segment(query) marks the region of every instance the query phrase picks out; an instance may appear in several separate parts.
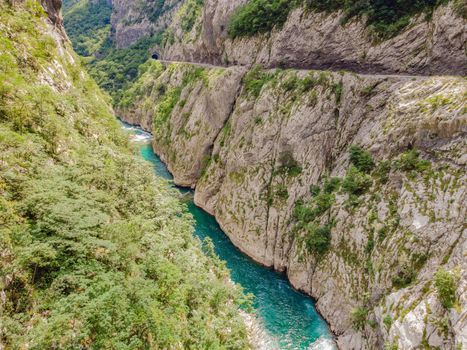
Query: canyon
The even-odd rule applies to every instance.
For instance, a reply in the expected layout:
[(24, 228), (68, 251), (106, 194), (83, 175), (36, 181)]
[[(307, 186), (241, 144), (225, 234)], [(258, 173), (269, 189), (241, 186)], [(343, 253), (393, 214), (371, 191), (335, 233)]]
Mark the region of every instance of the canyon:
[[(117, 115), (131, 124), (139, 125), (154, 135), (153, 149), (167, 165), (177, 185), (194, 188), (197, 205), (213, 215), (234, 244), (259, 263), (285, 273), (294, 287), (314, 298), (318, 310), (329, 323), (341, 349), (419, 349), (424, 348), (461, 349), (467, 346), (467, 274), (465, 225), (466, 139), (466, 59), (467, 23), (455, 0), (436, 7), (429, 19), (422, 13), (413, 16), (407, 26), (392, 38), (376, 40), (362, 17), (343, 23), (343, 11), (315, 12), (299, 6), (292, 9), (282, 27), (274, 27), (270, 32), (232, 39), (228, 32), (230, 19), (247, 1), (210, 0), (173, 3), (173, 8), (153, 23), (132, 5), (116, 2), (112, 17), (113, 37), (118, 48), (127, 47), (140, 38), (159, 30), (164, 32), (164, 40), (150, 48), (162, 61), (150, 60), (141, 67), (139, 77), (114, 103)], [(439, 271), (447, 271), (456, 281), (456, 304), (448, 309), (440, 300), (436, 281)]]
[[(141, 125), (154, 133), (154, 149), (167, 164), (177, 184), (195, 188), (195, 203), (213, 215), (236, 246), (260, 263), (286, 273), (293, 285), (317, 299), (317, 308), (329, 322), (343, 349), (384, 347), (384, 343), (397, 343), (403, 349), (416, 348), (422, 343), (453, 349), (462, 339), (465, 328), (465, 312), (445, 312), (437, 302), (431, 280), (438, 266), (462, 267), (465, 274), (465, 234), (463, 225), (465, 190), (461, 184), (465, 182), (465, 117), (463, 101), (466, 86), (463, 79), (450, 77), (404, 78), (367, 77), (346, 73), (265, 70), (260, 72), (270, 77), (257, 96), (252, 96), (245, 84), (246, 71), (243, 67), (220, 68), (197, 67), (189, 64), (164, 64), (155, 62), (130, 93), (130, 105), (118, 109), (118, 114), (131, 123)], [(323, 258), (309, 254), (303, 246), (303, 232), (294, 232), (294, 212), (297, 202), (311, 200), (310, 186), (323, 184), (324, 178), (344, 178), (349, 168), (348, 148), (355, 143), (369, 150), (376, 160), (396, 163), (409, 149), (416, 148), (431, 164), (430, 174), (413, 174), (391, 167), (383, 184), (375, 176), (371, 186), (354, 207), (347, 194), (338, 191), (328, 214), (319, 221), (324, 224), (329, 214), (336, 222), (332, 230), (331, 247)], [(365, 325), (363, 330), (354, 330), (351, 315), (356, 304), (370, 310), (368, 317), (373, 326)], [(394, 276), (404, 276), (407, 269), (416, 275), (407, 287), (394, 288)], [(453, 333), (442, 335), (434, 322), (447, 318)], [(394, 321), (388, 329), (383, 321), (389, 318)], [(174, 107), (167, 113), (165, 109), (168, 104)]]

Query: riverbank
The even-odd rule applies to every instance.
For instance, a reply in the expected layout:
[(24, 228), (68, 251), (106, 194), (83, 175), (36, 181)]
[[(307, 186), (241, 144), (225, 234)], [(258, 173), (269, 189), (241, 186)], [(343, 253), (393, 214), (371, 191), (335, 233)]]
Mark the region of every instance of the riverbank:
[[(202, 240), (208, 237), (214, 242), (215, 251), (220, 258), (225, 261), (231, 272), (232, 280), (242, 286), (247, 293), (252, 293), (255, 297), (254, 305), (257, 315), (257, 321), (251, 318), (247, 322), (258, 338), (257, 343), (260, 349), (271, 349), (272, 344), (276, 343), (276, 349), (336, 349), (332, 341), (333, 337), (325, 321), (318, 313), (312, 300), (307, 296), (295, 290), (289, 283), (284, 274), (280, 274), (258, 264), (242, 253), (235, 247), (219, 226), (214, 217), (210, 215), (195, 205), (193, 201), (188, 201), (188, 208), (195, 220), (195, 234)], [(172, 180), (172, 176), (162, 162), (153, 152), (150, 140), (150, 134), (146, 132), (146, 136), (137, 135), (134, 140), (140, 142), (144, 140), (145, 144), (140, 146), (141, 152), (144, 158), (152, 163), (158, 175), (168, 180)], [(127, 128), (134, 132), (139, 130), (127, 124)]]

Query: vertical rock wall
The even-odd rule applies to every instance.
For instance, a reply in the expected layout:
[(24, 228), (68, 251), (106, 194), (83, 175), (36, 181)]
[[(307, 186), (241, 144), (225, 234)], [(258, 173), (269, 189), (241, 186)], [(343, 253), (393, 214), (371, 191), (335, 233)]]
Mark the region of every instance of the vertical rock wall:
[[(215, 217), (237, 247), (262, 264), (286, 272), (293, 285), (317, 299), (317, 306), (338, 336), (338, 341), (343, 349), (373, 349), (395, 344), (404, 349), (415, 349), (423, 343), (449, 350), (466, 343), (461, 334), (465, 328), (465, 260), (462, 252), (465, 247), (463, 220), (465, 213), (465, 145), (466, 118), (462, 103), (467, 89), (462, 78), (392, 78), (312, 71), (263, 71), (257, 81), (240, 69), (212, 69), (175, 64), (144, 76), (133, 93), (134, 103), (121, 108), (122, 116), (152, 128), (155, 136), (154, 149), (168, 165), (179, 185), (196, 187), (195, 202)], [(322, 185), (325, 178), (337, 177), (345, 179), (349, 170), (349, 147), (354, 143), (370, 151), (376, 162), (389, 161), (393, 164), (382, 183), (377, 172), (371, 172), (369, 188), (353, 202), (342, 188), (332, 193), (332, 206), (316, 223), (324, 226), (332, 218), (330, 247), (324, 255), (314, 254), (307, 249), (308, 229), (298, 229), (294, 212), (298, 202), (313, 203), (310, 186)], [(461, 308), (447, 312), (439, 303), (432, 280), (440, 265), (461, 274), (458, 292)], [(397, 168), (398, 160), (414, 147), (431, 165), (430, 171), (415, 173)], [(364, 323), (356, 327), (352, 315), (357, 307), (367, 312)], [(408, 284), (399, 284), (397, 276), (405, 280), (409, 269), (411, 274)], [(447, 330), (438, 326), (447, 321)]]

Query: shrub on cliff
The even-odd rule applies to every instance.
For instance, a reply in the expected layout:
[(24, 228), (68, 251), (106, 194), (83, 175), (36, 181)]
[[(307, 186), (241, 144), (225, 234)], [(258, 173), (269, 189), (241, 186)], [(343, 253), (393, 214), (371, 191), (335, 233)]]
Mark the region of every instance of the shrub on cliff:
[(254, 97), (254, 98), (258, 98), (264, 85), (273, 79), (273, 75), (265, 71), (259, 66), (255, 66), (244, 76), (243, 81), (244, 89), (246, 93)]
[(374, 167), (374, 162), (371, 155), (368, 151), (363, 150), (360, 146), (352, 145), (354, 146), (351, 146), (349, 151), (350, 157), (350, 162), (360, 171), (365, 173), (369, 173)]
[(331, 223), (323, 226), (319, 226), (313, 223), (309, 223), (305, 228), (306, 232), (305, 241), (306, 248), (309, 253), (313, 253), (319, 255), (321, 255), (327, 252), (330, 246), (331, 242)]
[(357, 307), (352, 310), (351, 315), (351, 319), (354, 329), (358, 330), (362, 330), (364, 327), (366, 323), (369, 311), (367, 308), (363, 307)]
[(444, 307), (448, 309), (453, 307), (456, 301), (456, 297), (457, 283), (455, 275), (451, 272), (446, 271), (445, 269), (441, 268), (435, 275), (435, 286), (437, 291), (438, 297), (441, 303)]
[(352, 165), (348, 171), (342, 183), (342, 190), (350, 195), (362, 195), (370, 188), (372, 184), (372, 180), (370, 176), (360, 171), (354, 166)]

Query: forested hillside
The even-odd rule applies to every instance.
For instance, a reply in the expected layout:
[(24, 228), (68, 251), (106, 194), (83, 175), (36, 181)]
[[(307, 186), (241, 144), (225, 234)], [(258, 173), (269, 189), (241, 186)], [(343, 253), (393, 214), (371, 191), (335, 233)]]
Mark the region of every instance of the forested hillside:
[[(210, 242), (198, 242), (193, 236), (192, 218), (167, 184), (154, 176), (150, 166), (135, 156), (126, 136), (122, 133), (109, 105), (109, 99), (87, 75), (59, 29), (50, 24), (38, 0), (11, 1), (1, 0), (0, 8), (0, 349), (248, 349), (244, 324), (237, 309), (246, 303), (240, 290), (230, 282), (228, 271), (214, 255)], [(58, 8), (48, 8), (49, 16)]]
[[(164, 31), (164, 25), (155, 28), (151, 27), (163, 16), (174, 8), (176, 1), (171, 1), (140, 2), (121, 5), (117, 0), (112, 4), (107, 0), (64, 0), (64, 8), (65, 28), (76, 52), (81, 56), (89, 71), (100, 87), (104, 89), (117, 101), (121, 96), (121, 92), (129, 87), (138, 75), (138, 67), (151, 57), (149, 49), (155, 45), (160, 45), (165, 39), (163, 35)], [(143, 25), (143, 30), (136, 29), (136, 34), (129, 34), (132, 39), (128, 44), (123, 47), (119, 46), (115, 27), (119, 25), (120, 12), (125, 12), (128, 17), (123, 18), (124, 25), (129, 27), (134, 26), (138, 28)], [(112, 24), (112, 15), (114, 19)]]

